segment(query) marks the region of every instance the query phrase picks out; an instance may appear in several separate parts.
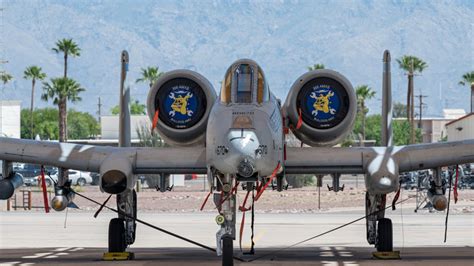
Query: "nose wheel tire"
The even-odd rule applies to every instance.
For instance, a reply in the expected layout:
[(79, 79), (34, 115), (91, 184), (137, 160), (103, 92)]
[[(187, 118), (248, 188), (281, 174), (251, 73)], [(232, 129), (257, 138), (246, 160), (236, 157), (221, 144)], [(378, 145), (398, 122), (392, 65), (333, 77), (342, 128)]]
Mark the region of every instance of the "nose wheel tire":
[(124, 252), (127, 246), (126, 244), (125, 233), (125, 228), (124, 219), (118, 218), (113, 218), (112, 220), (111, 218), (109, 225), (108, 238), (108, 242), (109, 252)]
[(224, 236), (222, 239), (222, 265), (225, 266), (233, 266), (233, 241), (232, 237), (228, 236)]
[(378, 220), (377, 235), (377, 251), (382, 252), (386, 252), (393, 251), (393, 238), (392, 223), (390, 219), (386, 218), (381, 218), (383, 219)]

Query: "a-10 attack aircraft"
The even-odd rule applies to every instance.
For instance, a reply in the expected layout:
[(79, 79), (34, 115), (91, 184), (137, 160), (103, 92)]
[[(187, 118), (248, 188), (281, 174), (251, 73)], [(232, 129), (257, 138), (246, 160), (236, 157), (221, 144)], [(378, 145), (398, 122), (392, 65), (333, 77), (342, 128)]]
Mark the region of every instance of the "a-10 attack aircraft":
[[(238, 182), (246, 185), (247, 191), (255, 190), (257, 181), (267, 185), (269, 177), (276, 179), (280, 191), (284, 175), (305, 174), (330, 174), (337, 179), (343, 174), (364, 174), (366, 187), (366, 213), (375, 213), (367, 217), (367, 241), (381, 251), (392, 251), (392, 225), (381, 210), (385, 208), (386, 195), (399, 189), (399, 172), (434, 168), (434, 187), (429, 198), (437, 210), (446, 209), (447, 201), (442, 191), (440, 167), (463, 163), (474, 162), (474, 140), (402, 146), (393, 146), (391, 132), (390, 55), (387, 50), (384, 55), (383, 88), (384, 92), (383, 109), (382, 147), (333, 147), (351, 131), (356, 115), (357, 100), (351, 83), (340, 73), (330, 70), (315, 70), (306, 73), (296, 79), (283, 105), (271, 92), (263, 71), (256, 62), (246, 59), (235, 61), (225, 73), (220, 93), (218, 97), (209, 81), (199, 73), (187, 70), (176, 70), (165, 73), (154, 85), (149, 93), (147, 102), (148, 114), (160, 135), (170, 146), (162, 148), (110, 147), (5, 138), (0, 138), (0, 159), (4, 160), (3, 175), (0, 192), (2, 198), (10, 197), (17, 186), (15, 179), (12, 175), (11, 162), (22, 162), (54, 166), (100, 173), (100, 187), (103, 192), (117, 195), (117, 206), (120, 216), (111, 220), (109, 226), (109, 252), (122, 252), (135, 241), (135, 223), (137, 199), (134, 189), (136, 174), (207, 174), (210, 186), (218, 212), (217, 253), (222, 256), (223, 265), (231, 265), (233, 260), (233, 241), (236, 235), (236, 191)], [(56, 188), (57, 192), (52, 204), (55, 210), (64, 210), (72, 198)], [(289, 128), (301, 142), (312, 147), (286, 147), (284, 138)]]

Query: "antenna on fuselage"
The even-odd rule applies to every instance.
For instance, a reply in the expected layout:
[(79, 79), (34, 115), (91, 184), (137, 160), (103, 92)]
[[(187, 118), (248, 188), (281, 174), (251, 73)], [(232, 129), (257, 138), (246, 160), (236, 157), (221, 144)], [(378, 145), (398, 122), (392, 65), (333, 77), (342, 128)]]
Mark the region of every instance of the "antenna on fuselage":
[(388, 147), (393, 145), (392, 119), (392, 103), (391, 80), (391, 58), (389, 50), (385, 50), (383, 57), (383, 71), (382, 94), (382, 114), (381, 137), (381, 142), (382, 146)]
[(129, 106), (130, 98), (130, 89), (125, 86), (126, 75), (128, 71), (129, 60), (129, 56), (127, 50), (123, 50), (121, 54), (121, 71), (120, 90), (119, 107), (120, 105), (119, 126), (119, 147), (131, 147), (131, 141), (130, 110)]

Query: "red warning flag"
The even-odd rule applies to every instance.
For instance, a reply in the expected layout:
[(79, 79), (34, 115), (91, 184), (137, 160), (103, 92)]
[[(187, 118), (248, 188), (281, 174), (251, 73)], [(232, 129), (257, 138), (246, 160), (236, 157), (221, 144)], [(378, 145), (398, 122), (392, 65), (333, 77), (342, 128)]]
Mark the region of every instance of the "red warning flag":
[(280, 161), (277, 166), (274, 170), (272, 174), (269, 178), (267, 182), (263, 186), (260, 190), (259, 189), (255, 198), (255, 201), (257, 201), (263, 193), (265, 190), (270, 184), (276, 176), (277, 173), (280, 168)]
[(155, 112), (152, 123), (152, 130), (151, 128), (152, 134), (154, 130), (157, 126), (158, 121), (159, 117), (159, 110), (158, 108)]
[(302, 125), (302, 121), (303, 123), (302, 118), (302, 112), (300, 107), (299, 109), (299, 114), (298, 123), (297, 121), (296, 129), (299, 129)]
[(45, 179), (44, 170), (44, 166), (41, 166), (41, 183), (43, 195), (45, 211), (47, 213), (49, 213), (49, 206), (47, 192), (46, 184)]

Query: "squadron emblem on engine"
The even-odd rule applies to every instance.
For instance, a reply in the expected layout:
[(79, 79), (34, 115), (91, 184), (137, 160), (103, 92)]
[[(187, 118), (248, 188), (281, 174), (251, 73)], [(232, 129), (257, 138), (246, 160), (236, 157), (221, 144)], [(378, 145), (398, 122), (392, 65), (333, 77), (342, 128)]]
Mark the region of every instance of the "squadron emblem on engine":
[(187, 128), (193, 121), (199, 117), (200, 109), (202, 107), (200, 103), (202, 101), (200, 95), (190, 86), (182, 84), (178, 84), (170, 88), (165, 97), (166, 97), (163, 102), (163, 114), (166, 114), (166, 119), (170, 125), (175, 128)]
[(188, 100), (194, 96), (191, 92), (187, 92), (187, 93), (184, 97), (181, 95), (175, 96), (175, 93), (171, 92), (169, 96), (173, 101), (171, 105), (171, 109), (172, 109), (169, 113), (170, 116), (173, 117), (175, 116), (177, 112), (183, 115), (192, 116), (193, 112), (193, 111), (188, 109)]
[[(334, 92), (332, 90), (326, 91), (328, 90), (318, 90), (320, 91), (312, 92), (310, 96), (310, 97), (316, 100), (313, 105), (314, 110), (312, 111), (312, 115), (316, 116), (318, 115), (318, 111), (321, 111), (325, 113), (329, 113), (333, 115), (337, 112), (335, 109), (331, 107), (331, 97), (334, 96)], [(325, 95), (323, 94), (326, 93)]]
[(340, 108), (341, 102), (337, 91), (333, 89), (330, 85), (324, 84), (319, 84), (312, 87), (308, 93), (306, 97), (305, 103), (308, 116), (310, 113), (312, 120), (323, 124), (330, 123), (335, 120), (338, 114)]

